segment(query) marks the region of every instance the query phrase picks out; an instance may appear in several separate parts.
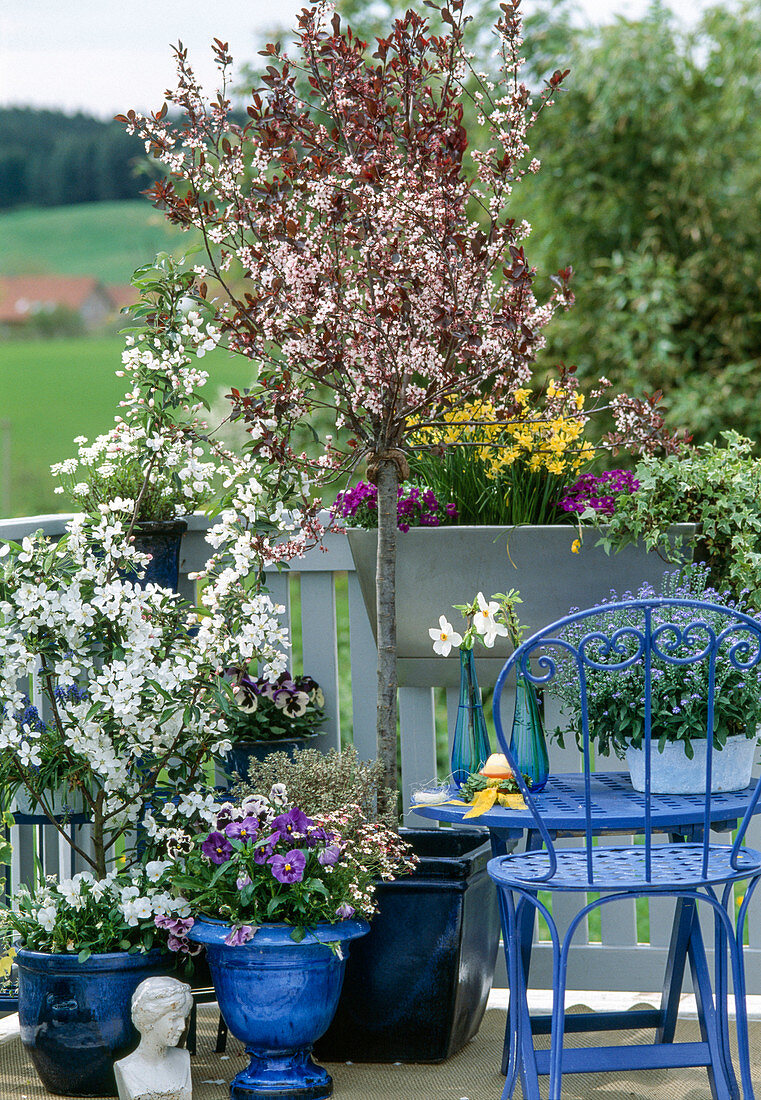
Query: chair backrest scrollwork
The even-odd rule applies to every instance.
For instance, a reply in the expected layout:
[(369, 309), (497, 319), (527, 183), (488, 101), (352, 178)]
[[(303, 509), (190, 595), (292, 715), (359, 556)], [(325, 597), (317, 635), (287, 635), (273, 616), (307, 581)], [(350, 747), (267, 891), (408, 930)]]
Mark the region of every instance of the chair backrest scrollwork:
[[(542, 880), (552, 879), (556, 869), (555, 848), (541, 816), (541, 794), (532, 796), (511, 755), (501, 716), (501, 696), (512, 671), (549, 693), (559, 693), (565, 703), (573, 693), (573, 726), (583, 760), (588, 882), (594, 883), (592, 858), (595, 815), (592, 792), (596, 744), (623, 744), (629, 735), (644, 752), (644, 878), (650, 881), (652, 844), (651, 777), (653, 758), (665, 738), (686, 737), (687, 726), (706, 742), (703, 832), (703, 876), (707, 873), (710, 838), (711, 787), (715, 756), (721, 749), (728, 728), (734, 728), (747, 709), (747, 720), (755, 734), (761, 698), (761, 622), (732, 607), (698, 600), (661, 597), (613, 602), (573, 613), (535, 633), (515, 650), (496, 681), (493, 708), (498, 740), (515, 773), (528, 806), (549, 853), (548, 869)], [(629, 701), (639, 693), (640, 701), (610, 720), (601, 709), (602, 685), (615, 698), (617, 682), (626, 689), (621, 694)], [(736, 867), (746, 830), (761, 795), (760, 779), (733, 847), (732, 864)]]

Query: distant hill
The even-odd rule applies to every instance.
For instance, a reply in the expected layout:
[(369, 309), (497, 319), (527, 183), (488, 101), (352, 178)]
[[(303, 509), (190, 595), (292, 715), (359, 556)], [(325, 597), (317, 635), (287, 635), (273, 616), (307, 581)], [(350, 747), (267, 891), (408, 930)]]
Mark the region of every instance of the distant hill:
[(81, 113), (70, 115), (54, 110), (23, 107), (0, 108), (0, 210), (26, 206), (54, 206), (86, 202), (135, 199), (156, 174), (138, 137), (128, 135), (120, 123), (103, 121)]
[(101, 202), (49, 208), (0, 211), (0, 275), (45, 274), (81, 275), (93, 276), (105, 283), (127, 283), (136, 267), (151, 260), (158, 251), (167, 251), (179, 256), (196, 238), (168, 224), (160, 211), (155, 210), (147, 200), (119, 202)]

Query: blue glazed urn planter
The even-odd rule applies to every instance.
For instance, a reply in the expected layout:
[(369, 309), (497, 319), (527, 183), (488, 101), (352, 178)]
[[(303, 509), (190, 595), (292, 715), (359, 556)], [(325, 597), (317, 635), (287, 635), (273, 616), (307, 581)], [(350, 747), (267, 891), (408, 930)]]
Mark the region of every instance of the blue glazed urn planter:
[(117, 1092), (112, 1064), (136, 1048), (139, 1038), (131, 1020), (131, 997), (138, 985), (147, 977), (172, 973), (176, 962), (160, 949), (142, 955), (119, 952), (93, 955), (82, 964), (74, 954), (51, 954), (20, 949), (16, 957), (19, 980), (18, 1008), (21, 1039), (45, 1088), (52, 1093), (65, 1096), (115, 1096)]
[(188, 938), (204, 945), (221, 1012), (230, 1031), (244, 1043), (251, 1064), (234, 1078), (230, 1088), (231, 1100), (323, 1100), (333, 1094), (332, 1078), (310, 1058), (313, 1044), (327, 1029), (335, 1013), (342, 986), (349, 941), (367, 933), (370, 925), (359, 919), (317, 925), (297, 944), (291, 937), (293, 927), (282, 924), (264, 924), (246, 944), (232, 947), (223, 943), (232, 926), (224, 922), (205, 918), (196, 920)]

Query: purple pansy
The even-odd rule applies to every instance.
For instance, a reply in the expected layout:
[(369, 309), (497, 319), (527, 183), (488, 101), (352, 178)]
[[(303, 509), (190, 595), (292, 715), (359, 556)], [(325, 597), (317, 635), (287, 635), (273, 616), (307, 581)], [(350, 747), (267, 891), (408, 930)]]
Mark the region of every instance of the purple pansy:
[(233, 849), (227, 836), (223, 832), (213, 831), (208, 836), (201, 846), (201, 850), (202, 854), (215, 864), (220, 865), (230, 860), (233, 853)]
[(297, 807), (293, 807), (288, 813), (282, 814), (273, 819), (271, 826), (272, 830), (277, 833), (279, 838), (287, 838), (295, 834), (305, 835), (314, 823), (304, 812)]
[(341, 854), (341, 850), (339, 846), (334, 844), (328, 844), (322, 851), (318, 852), (317, 857), (319, 863), (324, 866), (330, 866), (335, 864), (340, 858)]
[(225, 938), (224, 943), (229, 946), (240, 946), (248, 942), (254, 935), (258, 928), (251, 926), (243, 925), (238, 927), (233, 928), (227, 937)]
[(254, 853), (254, 861), (260, 865), (266, 863), (272, 855), (280, 838), (279, 834), (272, 834), (261, 841), (257, 844)]
[(252, 880), (248, 874), (244, 873), (236, 879), (236, 889), (241, 890), (252, 883)]
[(334, 834), (326, 830), (322, 827), (318, 827), (310, 829), (304, 839), (304, 843), (309, 847), (314, 847), (321, 842), (330, 843), (334, 840)]
[(355, 909), (347, 903), (343, 902), (336, 910), (336, 915), (341, 919), (349, 919), (355, 914)]
[(246, 843), (250, 842), (255, 838), (258, 831), (258, 819), (252, 816), (248, 816), (239, 822), (233, 821), (225, 827), (225, 834), (231, 839), (236, 839)]
[(274, 879), (282, 883), (294, 883), (302, 880), (307, 858), (304, 853), (297, 849), (292, 849), (284, 855), (273, 855), (269, 861)]

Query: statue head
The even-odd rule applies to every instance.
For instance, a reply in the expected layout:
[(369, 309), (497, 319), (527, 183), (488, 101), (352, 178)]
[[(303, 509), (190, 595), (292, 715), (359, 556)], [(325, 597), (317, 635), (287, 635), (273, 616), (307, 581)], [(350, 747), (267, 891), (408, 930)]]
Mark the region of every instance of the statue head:
[(150, 1031), (152, 1038), (167, 1047), (177, 1045), (184, 1029), (185, 1022), (193, 1003), (190, 986), (171, 977), (156, 976), (147, 978), (138, 985), (131, 999), (131, 1018), (141, 1036)]

